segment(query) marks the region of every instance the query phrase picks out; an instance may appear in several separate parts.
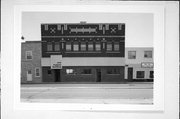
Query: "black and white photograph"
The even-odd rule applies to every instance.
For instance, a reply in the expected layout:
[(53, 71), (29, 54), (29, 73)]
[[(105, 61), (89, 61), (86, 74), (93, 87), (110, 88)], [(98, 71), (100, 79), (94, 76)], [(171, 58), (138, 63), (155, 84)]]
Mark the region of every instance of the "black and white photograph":
[(112, 104), (145, 104), (152, 105), (153, 103), (154, 59), (153, 50), (153, 13), (94, 13), (72, 12), (22, 12), (22, 19), (21, 56), (21, 102), (38, 103), (89, 103)]

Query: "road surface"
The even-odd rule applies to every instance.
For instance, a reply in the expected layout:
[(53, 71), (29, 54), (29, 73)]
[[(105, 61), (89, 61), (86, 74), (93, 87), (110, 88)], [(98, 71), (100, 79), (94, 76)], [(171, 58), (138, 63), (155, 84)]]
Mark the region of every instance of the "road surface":
[(26, 84), (21, 86), (21, 101), (24, 102), (31, 102), (56, 103), (99, 103), (112, 104), (116, 103), (121, 104), (153, 104), (153, 84), (151, 83), (144, 83), (140, 84), (36, 84), (26, 85)]

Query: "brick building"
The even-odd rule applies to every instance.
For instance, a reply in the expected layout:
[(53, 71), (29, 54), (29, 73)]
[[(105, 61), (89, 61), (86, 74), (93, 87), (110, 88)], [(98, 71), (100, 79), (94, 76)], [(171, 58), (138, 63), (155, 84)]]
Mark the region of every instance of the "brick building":
[(42, 82), (42, 78), (41, 69), (42, 71), (41, 64), (41, 41), (26, 41), (21, 44), (21, 83), (29, 83), (27, 82), (32, 83), (32, 82), (34, 83), (38, 83)]

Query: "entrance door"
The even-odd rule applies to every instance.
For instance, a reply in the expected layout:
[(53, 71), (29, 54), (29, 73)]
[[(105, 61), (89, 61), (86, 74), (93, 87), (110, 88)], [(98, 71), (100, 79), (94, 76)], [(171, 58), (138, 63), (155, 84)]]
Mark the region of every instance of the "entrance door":
[(132, 80), (133, 78), (133, 68), (131, 67), (132, 68), (128, 68), (128, 80)]
[(96, 69), (96, 82), (101, 82), (101, 69)]
[(55, 82), (60, 82), (60, 77), (61, 79), (60, 74), (60, 69), (55, 69)]
[(33, 71), (29, 70), (27, 72), (27, 81), (32, 81), (32, 72)]

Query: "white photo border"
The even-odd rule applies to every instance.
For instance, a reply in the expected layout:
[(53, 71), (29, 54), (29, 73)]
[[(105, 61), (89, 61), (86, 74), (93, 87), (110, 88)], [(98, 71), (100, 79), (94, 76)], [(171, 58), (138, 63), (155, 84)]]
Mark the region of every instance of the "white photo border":
[[(56, 6), (50, 5), (52, 6), (44, 5), (18, 5), (20, 6), (15, 6), (14, 11), (14, 68), (14, 97), (14, 109), (17, 110), (64, 110), (87, 111), (164, 111), (164, 51), (165, 53), (164, 46), (164, 7), (162, 6), (156, 5), (158, 6), (152, 5), (140, 5), (142, 6), (134, 5), (60, 5)], [(154, 74), (155, 78), (154, 82), (153, 101), (153, 105), (138, 105), (132, 104), (134, 105), (128, 104), (99, 104), (67, 103), (22, 103), (20, 100), (20, 79), (21, 61), (21, 41), (18, 39), (22, 37), (21, 36), (22, 12), (76, 12), (80, 12), (97, 13), (95, 12), (104, 13), (152, 13), (154, 16), (154, 31), (153, 29), (154, 35), (153, 39), (154, 47)]]

